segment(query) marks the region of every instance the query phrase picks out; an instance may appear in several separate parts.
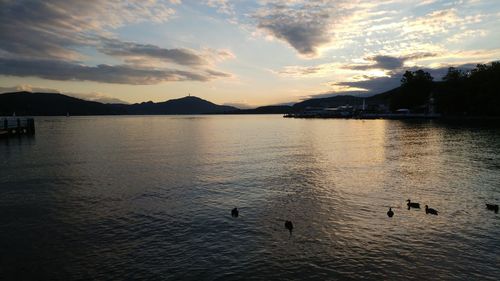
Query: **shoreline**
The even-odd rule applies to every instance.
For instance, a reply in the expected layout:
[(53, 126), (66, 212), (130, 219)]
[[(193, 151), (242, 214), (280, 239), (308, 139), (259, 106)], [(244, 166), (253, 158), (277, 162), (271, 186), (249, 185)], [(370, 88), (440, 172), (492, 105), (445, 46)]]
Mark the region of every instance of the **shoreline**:
[[(431, 116), (423, 114), (400, 115), (398, 114), (386, 114), (363, 116), (316, 116), (318, 115), (310, 116), (305, 115), (301, 116), (298, 116), (294, 114), (272, 113), (248, 113), (244, 114), (234, 113), (195, 113), (191, 114), (97, 114), (73, 115), (69, 116), (63, 115), (23, 115), (14, 117), (24, 118), (41, 117), (65, 117), (69, 118), (74, 117), (104, 117), (127, 116), (129, 117), (134, 116), (139, 116), (143, 117), (152, 116), (208, 116), (230, 116), (269, 115), (280, 115), (284, 118), (301, 119), (347, 119), (370, 120), (374, 120), (378, 119), (385, 120), (410, 120), (408, 119), (417, 120), (446, 120), (455, 121), (479, 120), (477, 121), (486, 120), (500, 120), (500, 116), (465, 116), (443, 115), (437, 115)], [(0, 118), (11, 118), (14, 116), (0, 115)]]

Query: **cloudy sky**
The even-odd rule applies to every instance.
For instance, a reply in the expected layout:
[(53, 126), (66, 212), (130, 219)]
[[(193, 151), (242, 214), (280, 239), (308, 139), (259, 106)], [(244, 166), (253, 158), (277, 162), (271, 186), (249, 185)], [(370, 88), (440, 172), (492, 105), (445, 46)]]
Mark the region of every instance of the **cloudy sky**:
[(448, 66), (468, 66), (500, 59), (500, 0), (322, 0), (314, 1), (292, 0), (233, 0), (131, 0), (127, 1), (73, 0), (32, 1), (28, 0), (0, 0), (0, 92), (16, 89), (37, 90), (52, 90), (96, 100), (136, 102), (147, 101), (162, 101), (191, 94), (222, 104), (253, 106), (291, 102), (314, 96), (324, 96), (343, 93), (370, 94), (381, 92), (397, 86), (405, 69), (427, 68), (438, 80)]

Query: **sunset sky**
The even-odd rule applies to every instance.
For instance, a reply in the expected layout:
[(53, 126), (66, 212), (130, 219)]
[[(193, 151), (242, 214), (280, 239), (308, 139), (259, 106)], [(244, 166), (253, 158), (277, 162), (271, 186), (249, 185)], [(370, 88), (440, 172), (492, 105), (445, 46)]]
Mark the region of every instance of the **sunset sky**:
[(315, 1), (287, 0), (272, 1), (184, 0), (140, 0), (132, 1), (62, 0), (42, 1), (0, 0), (0, 92), (21, 89), (40, 91), (56, 91), (99, 101), (123, 101), (127, 102), (162, 101), (191, 94), (221, 104), (228, 104), (244, 107), (294, 102), (314, 96), (325, 96), (342, 93), (359, 94), (375, 94), (398, 86), (402, 72), (407, 69), (426, 68), (439, 80), (448, 66), (468, 66), (500, 59), (500, 0), (393, 0), (367, 1), (361, 0)]

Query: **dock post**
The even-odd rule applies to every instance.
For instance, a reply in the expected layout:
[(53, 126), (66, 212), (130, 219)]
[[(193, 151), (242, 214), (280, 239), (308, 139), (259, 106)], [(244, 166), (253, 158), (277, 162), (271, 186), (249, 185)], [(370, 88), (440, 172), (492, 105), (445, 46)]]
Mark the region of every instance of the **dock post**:
[(25, 134), (34, 135), (35, 133), (35, 123), (34, 118), (14, 117), (16, 118), (0, 118), (0, 136), (19, 135)]
[(15, 131), (16, 131), (16, 135), (17, 133), (18, 135), (22, 133), (21, 120), (20, 118), (17, 118), (17, 127)]
[(30, 118), (28, 119), (27, 120), (27, 132), (30, 134), (35, 134), (35, 125), (34, 118)]

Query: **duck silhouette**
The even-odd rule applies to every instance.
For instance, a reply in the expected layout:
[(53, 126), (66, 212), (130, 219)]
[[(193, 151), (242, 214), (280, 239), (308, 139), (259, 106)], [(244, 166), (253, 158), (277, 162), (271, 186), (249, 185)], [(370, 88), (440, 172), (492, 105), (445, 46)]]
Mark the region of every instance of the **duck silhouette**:
[(389, 211), (387, 213), (388, 217), (393, 217), (394, 213), (392, 210), (392, 208), (389, 208)]
[(239, 212), (237, 208), (235, 207), (236, 208), (232, 209), (231, 214), (232, 217), (237, 217), (239, 216)]
[(489, 210), (491, 210), (495, 212), (496, 213), (498, 213), (499, 209), (499, 205), (497, 204), (490, 204), (486, 203), (486, 208)]
[(425, 210), (426, 214), (429, 214), (438, 215), (438, 211), (432, 208), (429, 208), (428, 205), (425, 205)]
[(287, 220), (285, 222), (285, 228), (289, 230), (291, 236), (293, 228), (293, 223), (291, 221)]
[(420, 204), (415, 202), (411, 202), (411, 200), (409, 199), (406, 200), (407, 202), (408, 209), (413, 208), (420, 208)]

